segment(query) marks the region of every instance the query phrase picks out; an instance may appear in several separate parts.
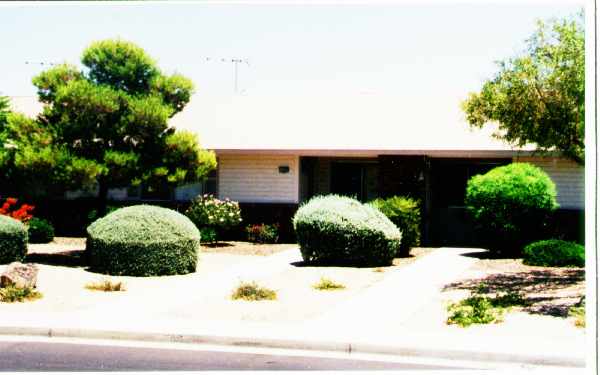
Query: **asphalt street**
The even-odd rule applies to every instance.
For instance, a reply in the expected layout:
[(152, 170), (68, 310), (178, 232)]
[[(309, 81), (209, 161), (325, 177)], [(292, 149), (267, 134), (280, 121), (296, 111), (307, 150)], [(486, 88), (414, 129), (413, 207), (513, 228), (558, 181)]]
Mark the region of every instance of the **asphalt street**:
[(0, 341), (0, 371), (137, 371), (156, 370), (169, 371), (186, 370), (190, 371), (199, 370), (380, 370), (421, 369), (437, 370), (442, 369), (458, 369), (455, 367), (407, 363), (359, 360), (342, 358), (278, 355), (206, 350), (187, 350), (164, 348), (133, 347), (52, 342), (12, 341)]

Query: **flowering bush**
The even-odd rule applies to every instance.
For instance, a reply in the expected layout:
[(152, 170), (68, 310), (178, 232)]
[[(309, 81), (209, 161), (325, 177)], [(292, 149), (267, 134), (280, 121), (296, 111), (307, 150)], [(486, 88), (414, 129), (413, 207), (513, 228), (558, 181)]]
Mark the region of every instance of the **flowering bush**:
[(185, 213), (188, 218), (200, 229), (204, 228), (225, 229), (237, 226), (242, 220), (239, 205), (237, 202), (228, 199), (220, 200), (209, 194), (204, 194), (194, 199), (191, 205)]
[(33, 205), (23, 204), (17, 209), (17, 205), (18, 199), (16, 198), (8, 197), (0, 207), (0, 215), (3, 215), (11, 217), (22, 222), (26, 222), (34, 216), (30, 213), (36, 208)]
[(268, 225), (264, 224), (254, 224), (246, 227), (246, 230), (248, 241), (258, 243), (276, 243), (278, 239), (278, 234), (279, 224)]

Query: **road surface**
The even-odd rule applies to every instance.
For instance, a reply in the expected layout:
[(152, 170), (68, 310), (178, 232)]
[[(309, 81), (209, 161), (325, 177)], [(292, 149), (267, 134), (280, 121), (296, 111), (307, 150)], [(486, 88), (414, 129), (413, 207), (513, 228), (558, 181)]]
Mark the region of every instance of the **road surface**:
[(140, 347), (117, 345), (69, 343), (48, 341), (6, 340), (0, 338), (0, 371), (132, 371), (158, 370), (167, 371), (186, 370), (190, 371), (201, 370), (371, 370), (427, 369), (431, 370), (446, 369), (461, 369), (458, 367), (406, 362), (351, 359), (342, 353), (339, 357), (327, 357), (311, 356), (309, 351), (306, 355), (290, 355), (238, 352), (231, 350), (226, 351), (146, 347)]

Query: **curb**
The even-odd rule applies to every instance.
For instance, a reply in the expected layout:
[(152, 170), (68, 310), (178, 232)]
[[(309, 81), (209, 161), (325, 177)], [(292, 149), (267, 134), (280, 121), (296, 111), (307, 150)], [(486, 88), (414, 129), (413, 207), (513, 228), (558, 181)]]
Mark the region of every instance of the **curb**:
[(29, 336), (117, 340), (195, 344), (205, 344), (231, 346), (269, 348), (302, 350), (313, 351), (328, 351), (350, 353), (399, 355), (397, 356), (436, 358), (440, 359), (534, 365), (542, 366), (576, 367), (585, 368), (585, 359), (581, 357), (553, 356), (534, 354), (533, 355), (456, 349), (433, 349), (398, 345), (388, 345), (353, 342), (348, 343), (331, 341), (301, 340), (275, 338), (223, 336), (203, 334), (179, 334), (152, 332), (135, 332), (112, 330), (100, 330), (72, 328), (18, 327), (2, 326), (0, 330), (0, 335)]

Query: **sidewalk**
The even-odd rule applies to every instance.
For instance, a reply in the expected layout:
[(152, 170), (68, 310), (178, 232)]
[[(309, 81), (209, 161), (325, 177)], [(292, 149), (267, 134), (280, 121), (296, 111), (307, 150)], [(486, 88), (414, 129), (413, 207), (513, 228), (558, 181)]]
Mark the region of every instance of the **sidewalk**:
[(193, 320), (173, 313), (178, 310), (202, 309), (208, 296), (226, 294), (240, 280), (278, 272), (301, 258), (297, 248), (254, 261), (236, 265), (205, 278), (214, 289), (201, 291), (196, 297), (187, 290), (166, 290), (158, 285), (153, 298), (149, 295), (134, 300), (123, 298), (107, 305), (95, 306), (72, 313), (9, 313), (0, 310), (0, 335), (33, 335), (154, 341), (219, 344), (249, 346), (389, 354), (539, 365), (584, 367), (585, 336), (581, 330), (568, 330), (568, 334), (538, 329), (531, 334), (511, 328), (508, 321), (500, 325), (463, 329), (456, 327), (448, 327), (436, 316), (434, 324), (417, 324), (419, 320), (431, 313), (433, 304), (437, 307), (440, 287), (458, 278), (476, 259), (459, 255), (475, 249), (456, 249), (442, 248), (386, 275), (384, 279), (351, 299), (335, 306), (318, 318), (303, 322), (286, 322), (272, 323), (238, 320)]

